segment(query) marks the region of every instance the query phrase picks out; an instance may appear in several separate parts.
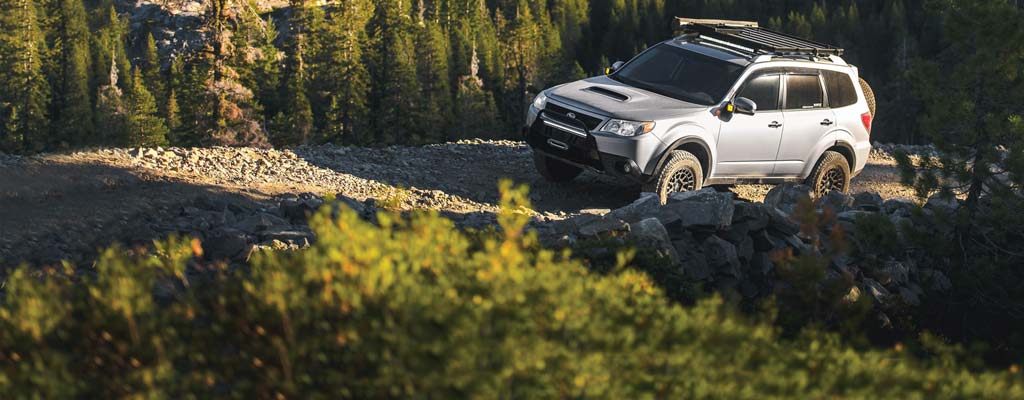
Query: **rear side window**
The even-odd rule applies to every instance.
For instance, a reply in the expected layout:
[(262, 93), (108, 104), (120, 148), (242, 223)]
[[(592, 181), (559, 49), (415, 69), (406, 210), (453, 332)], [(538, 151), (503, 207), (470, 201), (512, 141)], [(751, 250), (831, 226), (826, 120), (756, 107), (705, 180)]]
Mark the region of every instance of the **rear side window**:
[(824, 107), (823, 95), (818, 75), (789, 75), (787, 80), (786, 109), (812, 109)]
[(857, 96), (851, 76), (847, 74), (839, 72), (822, 70), (828, 94), (828, 100), (830, 108), (839, 108), (855, 104), (857, 101)]
[(779, 109), (779, 95), (781, 80), (781, 75), (761, 75), (747, 81), (737, 96), (747, 98), (753, 101), (756, 105), (758, 111), (771, 111)]

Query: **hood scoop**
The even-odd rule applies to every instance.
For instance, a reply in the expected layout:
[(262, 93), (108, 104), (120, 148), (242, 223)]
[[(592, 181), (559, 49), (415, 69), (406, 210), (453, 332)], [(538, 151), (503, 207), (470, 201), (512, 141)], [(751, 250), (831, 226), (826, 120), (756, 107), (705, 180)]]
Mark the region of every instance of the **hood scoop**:
[(631, 98), (625, 95), (602, 87), (596, 86), (592, 86), (582, 90), (598, 94), (603, 96), (608, 97), (617, 101), (623, 102), (627, 101)]

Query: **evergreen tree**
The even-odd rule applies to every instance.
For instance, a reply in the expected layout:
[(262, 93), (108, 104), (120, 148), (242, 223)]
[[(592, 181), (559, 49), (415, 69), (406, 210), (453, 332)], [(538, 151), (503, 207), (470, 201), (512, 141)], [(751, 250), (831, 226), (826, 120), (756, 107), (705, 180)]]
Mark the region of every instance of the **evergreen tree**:
[(369, 144), (372, 138), (369, 128), (369, 109), (368, 98), (370, 91), (370, 74), (365, 62), (364, 50), (369, 43), (365, 28), (374, 12), (372, 2), (368, 0), (351, 0), (341, 4), (339, 9), (332, 14), (324, 32), (324, 52), (320, 62), (323, 72), (319, 74), (318, 83), (327, 95), (329, 105), (325, 113), (325, 122), (321, 133), (325, 141), (361, 144)]
[(426, 130), (421, 140), (432, 142), (445, 140), (451, 111), (451, 91), (448, 82), (449, 77), (448, 62), (448, 47), (446, 37), (439, 24), (433, 21), (421, 21), (417, 28), (416, 47), (417, 73), (422, 93), (422, 102), (419, 119)]
[(53, 101), (55, 122), (49, 142), (52, 147), (80, 146), (84, 144), (95, 142), (93, 127), (92, 95), (90, 93), (90, 76), (91, 58), (89, 41), (90, 33), (88, 27), (85, 8), (81, 0), (59, 0), (58, 49), (59, 76), (54, 84)]
[(280, 62), (283, 54), (274, 44), (278, 37), (277, 27), (272, 17), (265, 20), (257, 13), (258, 5), (256, 0), (243, 0), (247, 6), (239, 11), (237, 26), (232, 35), (232, 41), (235, 48), (234, 70), (238, 76), (238, 81), (244, 86), (252, 90), (262, 109), (264, 117), (276, 115), (281, 109), (279, 96), (281, 77)]
[(147, 147), (166, 146), (168, 142), (167, 137), (169, 132), (164, 120), (157, 115), (156, 101), (147, 88), (143, 77), (137, 67), (133, 72), (133, 77), (130, 90), (127, 97), (126, 116), (127, 139), (125, 145), (132, 147)]
[(927, 157), (915, 165), (905, 154), (898, 158), (906, 183), (913, 184), (922, 196), (938, 190), (948, 195), (957, 194), (966, 195), (966, 206), (973, 214), (985, 194), (995, 194), (994, 198), (1015, 199), (1024, 185), (1024, 78), (1021, 72), (1024, 56), (1019, 44), (1024, 43), (1024, 26), (1019, 23), (1024, 13), (1004, 1), (996, 0), (965, 0), (947, 5), (943, 12), (945, 19), (945, 34), (950, 46), (936, 59), (919, 62), (912, 71), (917, 95), (925, 105), (921, 121), (922, 127), (941, 154), (938, 159)]
[(111, 58), (106, 83), (98, 88), (96, 112), (96, 126), (99, 133), (99, 142), (109, 145), (125, 145), (127, 135), (127, 115), (123, 97), (123, 92), (119, 85), (121, 72), (116, 58)]
[(415, 63), (415, 54), (410, 33), (410, 9), (408, 0), (379, 0), (377, 5), (370, 29), (373, 34), (372, 74), (375, 84), (372, 88), (371, 98), (373, 121), (376, 143), (381, 144), (420, 142), (422, 129), (417, 113), (421, 106), (420, 89), (416, 76)]
[(41, 57), (46, 51), (43, 33), (40, 29), (37, 4), (31, 0), (12, 0), (0, 5), (0, 24), (4, 29), (0, 30), (0, 78), (0, 151), (40, 151), (48, 129), (47, 108), (50, 87), (45, 82)]
[(312, 45), (309, 35), (319, 29), (320, 19), (312, 7), (308, 6), (306, 0), (291, 0), (292, 20), (285, 70), (286, 81), (282, 89), (283, 113), (275, 118), (272, 131), (272, 141), (274, 145), (280, 146), (305, 144), (309, 142), (313, 134), (313, 116), (308, 96), (306, 92), (308, 69), (306, 65), (307, 58), (317, 50), (306, 48)]
[(146, 37), (146, 43), (140, 65), (147, 90), (154, 97), (159, 116), (166, 116), (167, 104), (168, 98), (166, 97), (167, 89), (162, 71), (162, 65), (154, 38), (150, 32)]

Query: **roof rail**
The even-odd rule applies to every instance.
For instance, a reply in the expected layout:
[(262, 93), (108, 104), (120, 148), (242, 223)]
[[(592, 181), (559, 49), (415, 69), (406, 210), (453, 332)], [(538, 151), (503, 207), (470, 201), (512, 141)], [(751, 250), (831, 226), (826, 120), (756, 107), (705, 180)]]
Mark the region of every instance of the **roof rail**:
[(685, 34), (695, 34), (718, 44), (726, 43), (748, 52), (784, 55), (840, 56), (844, 53), (843, 49), (764, 28), (759, 27), (758, 22), (725, 20), (677, 18), (675, 29)]

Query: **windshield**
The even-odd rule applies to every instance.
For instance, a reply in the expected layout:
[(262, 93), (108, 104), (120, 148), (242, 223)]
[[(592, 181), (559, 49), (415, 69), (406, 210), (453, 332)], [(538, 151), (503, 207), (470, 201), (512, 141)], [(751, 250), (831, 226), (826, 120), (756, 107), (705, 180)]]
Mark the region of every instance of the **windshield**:
[(740, 66), (667, 44), (660, 44), (639, 56), (610, 77), (625, 84), (684, 101), (705, 105), (712, 105), (721, 100), (744, 69)]

